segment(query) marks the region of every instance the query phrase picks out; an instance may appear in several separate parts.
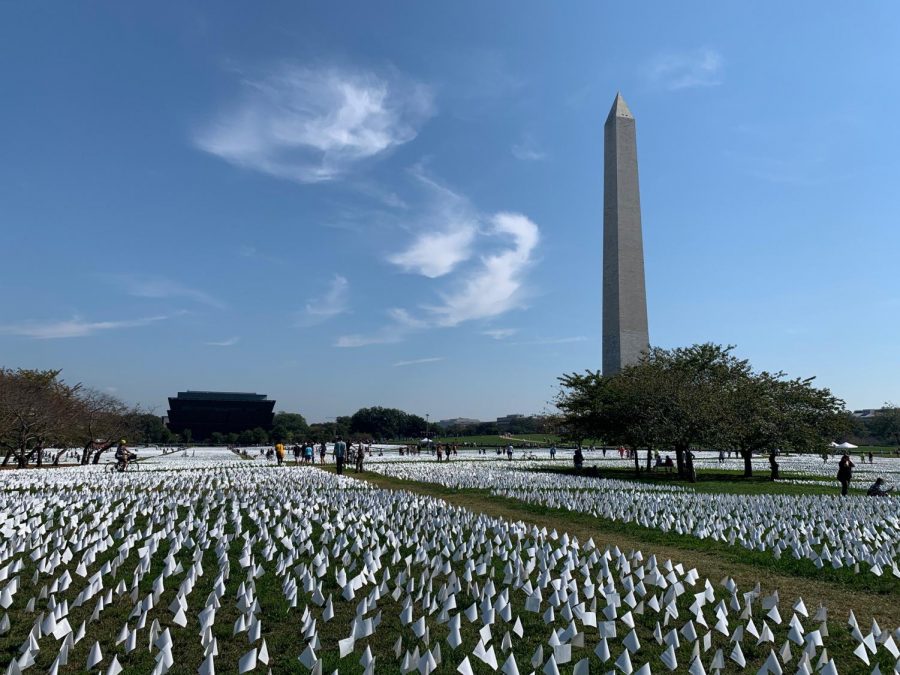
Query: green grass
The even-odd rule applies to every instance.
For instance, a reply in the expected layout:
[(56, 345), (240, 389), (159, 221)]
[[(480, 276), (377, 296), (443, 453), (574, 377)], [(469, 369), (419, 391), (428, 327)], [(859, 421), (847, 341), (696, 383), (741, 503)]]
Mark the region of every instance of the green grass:
[[(698, 481), (694, 483), (681, 479), (674, 473), (668, 473), (659, 469), (650, 472), (642, 471), (639, 477), (635, 475), (634, 468), (617, 467), (611, 468), (587, 466), (578, 472), (566, 462), (566, 466), (555, 467), (549, 466), (534, 470), (541, 472), (630, 481), (648, 484), (670, 484), (690, 488), (697, 492), (717, 494), (746, 494), (831, 495), (839, 494), (840, 487), (835, 479), (833, 487), (811, 484), (801, 484), (774, 482), (769, 479), (768, 472), (756, 472), (753, 477), (745, 478), (742, 471), (717, 469), (713, 471), (703, 470), (698, 471)], [(783, 471), (781, 479), (801, 479), (810, 477)], [(865, 493), (866, 487), (851, 488), (851, 493), (860, 494)]]

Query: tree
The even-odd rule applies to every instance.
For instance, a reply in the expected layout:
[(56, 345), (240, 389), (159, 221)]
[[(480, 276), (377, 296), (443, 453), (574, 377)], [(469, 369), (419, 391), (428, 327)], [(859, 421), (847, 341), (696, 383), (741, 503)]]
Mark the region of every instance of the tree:
[(103, 452), (115, 446), (120, 439), (127, 439), (131, 432), (136, 432), (139, 427), (134, 426), (140, 419), (138, 411), (130, 408), (119, 399), (109, 394), (91, 389), (80, 390), (76, 406), (76, 413), (72, 422), (73, 437), (82, 449), (81, 465), (97, 464)]
[[(693, 447), (730, 447), (738, 449), (745, 461), (745, 476), (752, 476), (752, 457), (755, 452), (769, 450), (773, 475), (777, 474), (776, 450), (783, 447), (803, 451), (821, 447), (825, 439), (848, 430), (843, 403), (827, 390), (813, 387), (811, 378), (788, 380), (783, 373), (755, 373), (748, 362), (733, 355), (733, 347), (709, 343), (671, 350), (653, 348), (640, 362), (626, 367), (614, 376), (604, 377), (597, 372), (563, 375), (557, 405), (562, 413), (562, 425), (575, 440), (591, 437), (638, 448), (671, 447), (675, 452), (679, 476), (696, 480), (691, 451)], [(636, 456), (635, 469), (639, 470)]]
[(251, 431), (253, 443), (257, 445), (266, 445), (269, 441), (269, 435), (261, 426), (256, 428)]
[(849, 418), (843, 408), (843, 401), (833, 396), (828, 389), (813, 387), (813, 378), (786, 379), (785, 373), (755, 373), (748, 371), (735, 381), (729, 391), (729, 409), (722, 436), (738, 449), (744, 459), (744, 477), (752, 477), (752, 457), (754, 453), (768, 451), (772, 480), (778, 478), (777, 450), (788, 449), (800, 452), (822, 451), (829, 440), (849, 430)]
[[(407, 438), (417, 436), (425, 431), (426, 420), (416, 415), (411, 415), (399, 409), (376, 406), (368, 408), (362, 408), (349, 418), (349, 434), (355, 434), (366, 435), (381, 439)], [(343, 418), (338, 418), (339, 422)]]
[(159, 416), (149, 413), (134, 413), (131, 424), (134, 429), (131, 434), (135, 440), (147, 444), (170, 444), (174, 442), (174, 433), (168, 429)]
[(890, 402), (886, 402), (883, 407), (873, 418), (870, 425), (874, 433), (880, 440), (900, 446), (900, 408)]
[(273, 427), (271, 434), (273, 440), (285, 442), (300, 441), (304, 440), (309, 433), (309, 426), (303, 416), (297, 413), (280, 412), (275, 415)]
[(580, 444), (585, 438), (600, 439), (606, 443), (626, 446), (632, 449), (636, 473), (640, 473), (639, 452), (641, 448), (651, 449), (659, 444), (660, 420), (656, 413), (657, 407), (654, 402), (655, 371), (646, 368), (627, 368), (614, 377), (604, 377), (597, 371), (588, 371), (583, 374), (569, 374), (560, 378), (562, 389), (556, 403), (562, 414), (562, 419), (558, 422), (565, 431), (563, 436)]
[(225, 435), (220, 432), (213, 432), (211, 435), (211, 443), (216, 446), (220, 446), (225, 445)]
[(61, 370), (33, 370), (23, 369), (13, 370), (0, 368), (0, 446), (5, 450), (3, 462), (4, 467), (14, 458), (18, 468), (27, 467), (33, 456), (38, 458), (38, 464), (42, 462), (44, 449), (65, 435), (67, 423), (71, 420), (75, 398), (81, 385), (68, 386), (59, 377)]

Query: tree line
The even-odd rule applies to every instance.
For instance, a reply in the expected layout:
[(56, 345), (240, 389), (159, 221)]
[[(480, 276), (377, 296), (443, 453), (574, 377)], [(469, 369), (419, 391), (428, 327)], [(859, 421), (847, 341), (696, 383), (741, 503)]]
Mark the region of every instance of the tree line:
[[(22, 468), (34, 464), (41, 467), (46, 460), (55, 465), (66, 452), (77, 450), (81, 464), (97, 463), (103, 452), (115, 446), (120, 438), (131, 436), (143, 425), (147, 424), (146, 415), (138, 408), (129, 406), (113, 395), (77, 384), (68, 384), (60, 376), (61, 370), (41, 370), (0, 368), (0, 450), (3, 454), (2, 465)], [(51, 447), (53, 455), (47, 456)]]
[(734, 356), (733, 347), (709, 343), (674, 349), (652, 348), (641, 361), (610, 377), (594, 371), (565, 374), (559, 378), (561, 386), (555, 403), (562, 414), (560, 422), (567, 436), (576, 441), (589, 438), (634, 449), (635, 472), (640, 473), (643, 456), (649, 470), (651, 453), (660, 450), (673, 452), (679, 477), (696, 480), (692, 449), (724, 449), (738, 452), (744, 459), (744, 476), (752, 476), (752, 455), (762, 453), (768, 454), (773, 477), (778, 477), (778, 452), (824, 452), (832, 440), (845, 438), (853, 426), (842, 401), (825, 388), (814, 387), (812, 378), (789, 378), (784, 372), (755, 371), (748, 361)]

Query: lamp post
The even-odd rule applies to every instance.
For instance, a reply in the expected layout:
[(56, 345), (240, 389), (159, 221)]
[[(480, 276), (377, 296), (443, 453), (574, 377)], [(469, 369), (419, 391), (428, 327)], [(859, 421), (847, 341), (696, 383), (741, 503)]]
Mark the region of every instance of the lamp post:
[(429, 420), (430, 414), (426, 412), (426, 428), (425, 437), (430, 440), (429, 433)]

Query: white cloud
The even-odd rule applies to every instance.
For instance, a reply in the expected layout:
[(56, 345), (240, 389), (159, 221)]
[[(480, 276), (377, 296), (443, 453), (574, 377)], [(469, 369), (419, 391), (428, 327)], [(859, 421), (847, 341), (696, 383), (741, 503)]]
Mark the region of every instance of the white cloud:
[(429, 357), (414, 360), (400, 361), (393, 364), (392, 363), (393, 367), (402, 367), (406, 366), (430, 363), (437, 362), (445, 360), (445, 357)]
[(492, 329), (483, 331), (482, 334), (490, 337), (496, 340), (502, 340), (506, 338), (510, 337), (516, 333), (518, 329), (506, 328), (504, 329)]
[(357, 163), (386, 152), (415, 138), (419, 127), (433, 112), (433, 97), (428, 87), (396, 76), (335, 68), (316, 68), (285, 64), (258, 78), (244, 80), (242, 99), (195, 135), (194, 142), (198, 148), (236, 165), (278, 177), (303, 183), (312, 183), (333, 180), (347, 173)]
[(664, 54), (659, 56), (650, 63), (647, 70), (647, 75), (653, 84), (669, 90), (677, 90), (689, 88), (716, 86), (722, 83), (724, 66), (723, 59), (717, 51), (708, 48), (688, 52)]
[(446, 232), (427, 232), (420, 235), (409, 248), (402, 252), (389, 257), (389, 261), (408, 271), (417, 273), (430, 278), (437, 278), (448, 274), (460, 263), (471, 257), (471, 246), (476, 234), (475, 228), (467, 224), (451, 224)]
[(451, 272), (461, 263), (469, 259), (472, 254), (472, 245), (478, 231), (478, 217), (467, 199), (428, 176), (420, 164), (411, 170), (411, 174), (425, 190), (427, 204), (423, 214), (413, 219), (413, 226), (418, 232), (413, 242), (403, 251), (388, 256), (388, 261), (411, 273), (416, 273), (429, 278), (439, 278)]
[(390, 344), (402, 341), (408, 331), (406, 330), (392, 326), (386, 326), (375, 333), (371, 335), (356, 334), (340, 336), (336, 341), (334, 346), (341, 348), (355, 348), (378, 344)]
[(335, 347), (346, 348), (354, 348), (378, 344), (391, 344), (400, 342), (411, 332), (427, 329), (431, 326), (428, 321), (414, 317), (407, 310), (400, 308), (393, 308), (386, 311), (391, 321), (370, 335), (356, 334), (340, 336), (335, 343)]
[(491, 234), (510, 237), (513, 242), (512, 248), (482, 258), (480, 268), (467, 275), (465, 281), (454, 291), (442, 295), (443, 303), (426, 308), (433, 315), (436, 324), (442, 326), (455, 326), (466, 321), (497, 316), (522, 305), (522, 289), (525, 271), (532, 262), (532, 255), (540, 237), (538, 226), (523, 215), (514, 213), (498, 213), (493, 216)]
[(220, 309), (226, 308), (226, 304), (217, 298), (204, 291), (186, 286), (173, 280), (161, 278), (118, 276), (118, 280), (125, 285), (127, 294), (137, 297), (158, 299), (169, 298), (182, 298)]
[[(464, 322), (495, 317), (524, 305), (526, 272), (530, 268), (540, 237), (538, 226), (522, 214), (501, 212), (488, 217), (478, 213), (467, 198), (433, 179), (418, 165), (410, 171), (425, 191), (425, 204), (422, 215), (402, 224), (414, 232), (412, 240), (401, 252), (389, 255), (386, 260), (406, 271), (434, 280), (453, 275), (435, 289), (437, 301), (412, 309), (396, 307), (387, 311), (390, 322), (368, 334), (344, 335), (337, 340), (336, 347), (352, 347), (399, 342), (411, 333), (435, 328), (456, 326)], [(495, 339), (510, 336), (511, 332), (496, 332)]]
[(239, 342), (240, 338), (237, 336), (220, 341), (210, 341), (205, 344), (209, 346), (224, 347), (228, 347), (233, 346)]
[(514, 157), (522, 161), (538, 161), (546, 158), (546, 153), (540, 150), (537, 146), (534, 139), (530, 134), (525, 134), (520, 142), (516, 143), (511, 147), (511, 151)]
[(349, 288), (349, 281), (341, 275), (335, 275), (332, 279), (326, 292), (322, 296), (308, 300), (301, 324), (308, 325), (320, 323), (346, 312), (348, 308)]
[(0, 334), (16, 335), (37, 339), (55, 339), (83, 337), (106, 331), (147, 326), (168, 319), (168, 316), (154, 316), (137, 319), (90, 322), (77, 317), (67, 320), (46, 322), (34, 321), (27, 321), (15, 324), (0, 326)]

